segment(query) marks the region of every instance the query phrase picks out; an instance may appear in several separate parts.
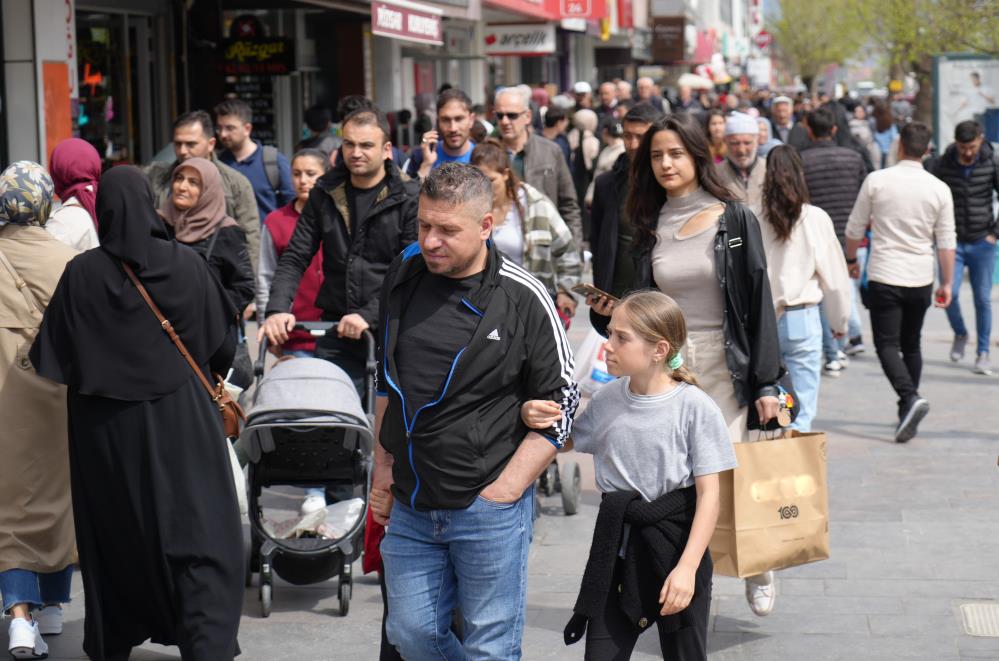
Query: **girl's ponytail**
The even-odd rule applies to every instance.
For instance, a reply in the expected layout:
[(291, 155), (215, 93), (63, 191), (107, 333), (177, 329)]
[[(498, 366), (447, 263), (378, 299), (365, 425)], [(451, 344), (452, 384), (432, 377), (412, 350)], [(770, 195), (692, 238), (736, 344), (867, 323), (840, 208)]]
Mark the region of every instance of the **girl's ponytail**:
[(700, 387), (698, 382), (693, 372), (689, 368), (683, 365), (677, 369), (672, 371), (671, 376), (678, 381), (681, 381), (693, 386)]

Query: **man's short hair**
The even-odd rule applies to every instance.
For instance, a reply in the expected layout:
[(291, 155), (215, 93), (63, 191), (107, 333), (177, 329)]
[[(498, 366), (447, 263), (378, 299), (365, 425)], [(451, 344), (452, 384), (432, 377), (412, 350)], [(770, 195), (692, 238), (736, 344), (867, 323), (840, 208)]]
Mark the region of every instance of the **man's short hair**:
[(216, 119), (225, 116), (236, 116), (244, 123), (252, 123), (253, 117), (253, 113), (251, 108), (248, 103), (240, 99), (234, 98), (227, 99), (215, 106), (214, 111)]
[(549, 106), (545, 114), (544, 121), (545, 128), (554, 128), (557, 123), (567, 118), (567, 115), (565, 111), (555, 106)]
[(372, 109), (362, 108), (352, 112), (345, 117), (342, 123), (342, 127), (346, 127), (349, 124), (354, 124), (360, 126), (376, 126), (382, 131), (384, 138), (384, 142), (390, 141), (391, 135), (389, 125), (386, 116), (381, 111), (376, 108)]
[(652, 124), (663, 117), (663, 113), (647, 102), (642, 102), (631, 107), (623, 118), (622, 122), (633, 122), (647, 124)]
[(494, 103), (498, 103), (501, 96), (508, 95), (515, 95), (520, 99), (525, 110), (530, 109), (530, 93), (525, 94), (525, 91), (519, 86), (503, 87), (495, 93), (494, 99)]
[(815, 138), (826, 138), (831, 136), (836, 122), (833, 112), (828, 108), (823, 106), (809, 112), (806, 117), (806, 121), (808, 126)]
[(466, 111), (472, 113), (472, 102), (470, 98), (465, 92), (458, 88), (452, 87), (448, 87), (437, 96), (436, 107), (438, 114), (444, 106), (450, 102), (456, 101), (463, 105)]
[(198, 124), (200, 125), (206, 138), (215, 138), (215, 132), (214, 123), (211, 116), (205, 110), (195, 110), (184, 113), (175, 119), (172, 128), (175, 132), (176, 129), (193, 125)]
[(905, 154), (911, 158), (920, 158), (925, 154), (930, 144), (932, 137), (932, 130), (924, 123), (916, 121), (908, 123), (901, 129), (900, 136), (900, 143)]
[(967, 120), (956, 124), (954, 137), (957, 143), (965, 143), (972, 142), (984, 133), (983, 127), (977, 122), (973, 120)]
[(329, 108), (318, 104), (310, 107), (304, 112), (304, 120), (311, 132), (318, 133), (327, 129), (332, 120), (332, 113)]
[(433, 169), (421, 185), (419, 196), (453, 205), (472, 207), (473, 215), (484, 215), (492, 208), (493, 200), (492, 184), (488, 177), (477, 168), (470, 165), (450, 162)]
[(354, 112), (361, 109), (374, 110), (378, 109), (375, 103), (362, 95), (347, 95), (339, 100), (336, 109), (336, 114), (341, 122), (349, 115)]

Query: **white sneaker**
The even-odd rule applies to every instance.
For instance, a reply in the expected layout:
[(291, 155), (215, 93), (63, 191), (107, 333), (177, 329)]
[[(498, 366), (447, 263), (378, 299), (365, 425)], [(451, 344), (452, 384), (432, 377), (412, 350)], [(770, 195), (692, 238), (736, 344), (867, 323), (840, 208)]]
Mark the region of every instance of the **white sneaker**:
[(43, 659), (48, 657), (48, 647), (43, 639), (36, 623), (28, 621), (22, 618), (13, 618), (9, 628), (9, 652), (14, 659)]
[(823, 372), (827, 376), (834, 377), (838, 377), (845, 371), (845, 366), (838, 360), (832, 360), (824, 364)]
[(33, 617), (38, 626), (39, 630), (42, 635), (57, 635), (63, 633), (63, 612), (61, 607), (57, 606), (47, 606), (34, 613)]
[(837, 353), (836, 359), (842, 366), (845, 370), (849, 365), (850, 360), (848, 355), (844, 351), (840, 350)]
[(776, 587), (773, 572), (769, 571), (759, 576), (746, 579), (745, 584), (745, 592), (747, 601), (754, 614), (762, 617), (770, 614), (774, 606), (776, 595)]
[(311, 495), (306, 497), (300, 505), (300, 514), (304, 516), (326, 508), (326, 501), (324, 496)]

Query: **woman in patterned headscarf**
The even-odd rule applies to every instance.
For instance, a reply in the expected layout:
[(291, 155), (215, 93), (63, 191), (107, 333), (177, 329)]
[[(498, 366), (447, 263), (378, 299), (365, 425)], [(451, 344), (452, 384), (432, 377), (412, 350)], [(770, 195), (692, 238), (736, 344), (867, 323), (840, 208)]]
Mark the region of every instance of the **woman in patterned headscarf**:
[(41, 634), (60, 633), (62, 626), (61, 604), (69, 601), (75, 549), (68, 468), (66, 388), (38, 376), (27, 355), (66, 263), (77, 254), (43, 229), (53, 205), (53, 184), (45, 170), (35, 163), (19, 160), (0, 173), (0, 428), (5, 429), (4, 458), (0, 463), (0, 592), (3, 598), (3, 612), (12, 617), (9, 627), (9, 650), (19, 658), (39, 658), (48, 651)]

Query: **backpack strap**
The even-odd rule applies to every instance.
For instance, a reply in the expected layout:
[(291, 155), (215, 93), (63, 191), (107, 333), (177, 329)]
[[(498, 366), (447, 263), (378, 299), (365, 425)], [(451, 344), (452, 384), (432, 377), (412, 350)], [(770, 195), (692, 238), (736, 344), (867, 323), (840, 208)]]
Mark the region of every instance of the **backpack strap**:
[(280, 191), (280, 174), (278, 164), (278, 151), (276, 147), (268, 145), (263, 145), (263, 164), (268, 181), (271, 187), (276, 193)]

